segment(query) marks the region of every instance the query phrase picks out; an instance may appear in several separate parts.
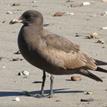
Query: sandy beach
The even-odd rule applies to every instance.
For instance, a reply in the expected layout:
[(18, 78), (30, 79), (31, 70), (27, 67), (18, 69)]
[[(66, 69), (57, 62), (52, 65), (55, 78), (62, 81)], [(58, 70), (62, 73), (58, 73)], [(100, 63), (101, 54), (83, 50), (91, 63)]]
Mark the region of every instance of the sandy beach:
[[(34, 93), (39, 93), (42, 79), (42, 71), (39, 69), (31, 65), (26, 61), (24, 59), (20, 54), (15, 54), (18, 50), (17, 41), (18, 33), (22, 25), (23, 24), (18, 24), (10, 25), (9, 23), (12, 19), (20, 17), (23, 12), (27, 10), (32, 9), (40, 11), (44, 15), (44, 20), (45, 28), (50, 31), (67, 38), (70, 40), (75, 42), (81, 46), (81, 50), (85, 51), (87, 53), (94, 58), (102, 60), (107, 62), (107, 2), (103, 2), (102, 0), (87, 0), (89, 1), (83, 0), (1, 0), (0, 3), (0, 60), (0, 107), (107, 107), (107, 74), (94, 71), (96, 72), (93, 73), (100, 77), (104, 82), (100, 83), (86, 77), (82, 76), (80, 81), (66, 81), (71, 78), (71, 75), (55, 76), (54, 83), (54, 94), (53, 98), (40, 98), (29, 96), (24, 95), (25, 91)], [(49, 90), (49, 86), (50, 82), (49, 74), (47, 74), (46, 86), (45, 87), (46, 92), (50, 91)], [(18, 73), (24, 71), (28, 71), (30, 76), (26, 77), (24, 75), (18, 76)], [(92, 34), (97, 34), (98, 38), (87, 39), (87, 36), (94, 35)], [(64, 12), (63, 16), (52, 16), (57, 12)], [(86, 102), (80, 100), (83, 99), (93, 99), (93, 100)], [(84, 5), (83, 2), (88, 2), (88, 5)], [(103, 68), (107, 69), (107, 66), (103, 66)], [(19, 101), (15, 101), (18, 97)], [(88, 94), (85, 92), (92, 92)], [(98, 42), (99, 39), (102, 42)]]

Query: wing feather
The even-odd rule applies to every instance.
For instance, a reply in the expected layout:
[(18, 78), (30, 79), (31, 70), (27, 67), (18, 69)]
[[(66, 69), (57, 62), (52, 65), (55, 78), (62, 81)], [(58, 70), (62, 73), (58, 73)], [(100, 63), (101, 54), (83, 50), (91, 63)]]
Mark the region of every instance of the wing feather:
[(40, 42), (39, 43), (40, 47), (39, 45), (38, 48), (36, 48), (43, 58), (49, 62), (47, 63), (50, 63), (58, 67), (60, 67), (64, 69), (74, 69), (82, 67), (86, 67), (90, 69), (96, 69), (96, 65), (94, 60), (92, 58), (85, 54), (81, 52), (79, 46), (76, 44), (72, 42), (67, 39), (57, 35), (53, 34), (48, 34), (44, 36), (43, 36)]

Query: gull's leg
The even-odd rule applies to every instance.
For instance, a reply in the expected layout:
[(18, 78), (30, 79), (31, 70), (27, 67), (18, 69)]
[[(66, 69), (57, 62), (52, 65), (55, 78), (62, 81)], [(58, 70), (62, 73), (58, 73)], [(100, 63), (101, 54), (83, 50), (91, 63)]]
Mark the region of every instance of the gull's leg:
[(42, 81), (41, 90), (39, 96), (38, 94), (34, 94), (34, 95), (29, 92), (25, 92), (24, 91), (25, 95), (30, 96), (34, 96), (39, 98), (44, 97), (44, 87), (46, 79), (46, 73), (47, 72), (43, 71)]
[(41, 94), (40, 92), (41, 96), (44, 96), (44, 89), (46, 78), (46, 73), (47, 72), (43, 71), (42, 81), (41, 90)]
[(51, 73), (50, 80), (50, 87), (49, 98), (52, 97), (53, 93), (53, 83), (54, 77)]

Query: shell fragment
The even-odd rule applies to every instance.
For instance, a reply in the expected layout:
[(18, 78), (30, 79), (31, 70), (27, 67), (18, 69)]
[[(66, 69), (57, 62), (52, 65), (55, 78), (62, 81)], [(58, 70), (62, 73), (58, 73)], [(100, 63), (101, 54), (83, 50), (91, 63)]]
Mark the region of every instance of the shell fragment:
[(90, 2), (83, 2), (82, 4), (83, 6), (87, 6), (91, 4)]

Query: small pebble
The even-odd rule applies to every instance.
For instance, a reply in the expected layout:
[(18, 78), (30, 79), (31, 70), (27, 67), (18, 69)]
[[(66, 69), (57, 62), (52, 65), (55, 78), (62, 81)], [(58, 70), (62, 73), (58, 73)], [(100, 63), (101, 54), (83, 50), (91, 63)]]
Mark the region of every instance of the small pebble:
[(107, 27), (103, 27), (100, 29), (104, 30), (107, 30)]
[(66, 12), (67, 15), (72, 15), (73, 17), (74, 13), (72, 12)]
[(9, 11), (7, 11), (6, 14), (13, 14), (13, 12)]
[(19, 71), (18, 76), (22, 76), (23, 74), (24, 73), (20, 72)]
[(87, 91), (83, 93), (86, 95), (92, 95), (94, 93), (91, 91)]
[(13, 100), (19, 102), (21, 100), (19, 99), (21, 98), (17, 97)]
[(81, 77), (79, 76), (71, 76), (71, 81), (80, 81), (81, 79)]
[(31, 2), (33, 3), (37, 3), (37, 1), (35, 0), (33, 1)]
[(55, 16), (62, 16), (66, 13), (64, 12), (56, 12), (52, 15)]
[(13, 59), (9, 61), (22, 61), (24, 59), (18, 58), (13, 58)]
[(29, 76), (29, 72), (25, 70), (21, 72), (24, 74), (22, 75)]
[(12, 6), (20, 6), (20, 3), (13, 3)]
[(98, 39), (96, 43), (104, 44), (104, 41), (100, 39), (99, 40)]
[(83, 2), (82, 4), (83, 6), (87, 6), (91, 4), (90, 2)]
[(95, 33), (92, 33), (88, 36), (86, 36), (88, 40), (89, 39), (98, 39), (99, 37), (97, 32), (93, 32)]
[(81, 36), (77, 33), (76, 32), (75, 37), (79, 37)]
[(14, 54), (21, 54), (20, 51), (16, 51), (18, 52), (14, 52)]
[(82, 99), (79, 101), (84, 102), (91, 102), (95, 100), (93, 98), (89, 98), (87, 99)]
[(23, 71), (18, 73), (18, 76), (22, 76), (22, 75), (27, 77), (28, 75), (29, 77), (29, 72), (25, 70)]
[(106, 11), (102, 13), (101, 12), (101, 16), (106, 16), (107, 15), (107, 11)]

